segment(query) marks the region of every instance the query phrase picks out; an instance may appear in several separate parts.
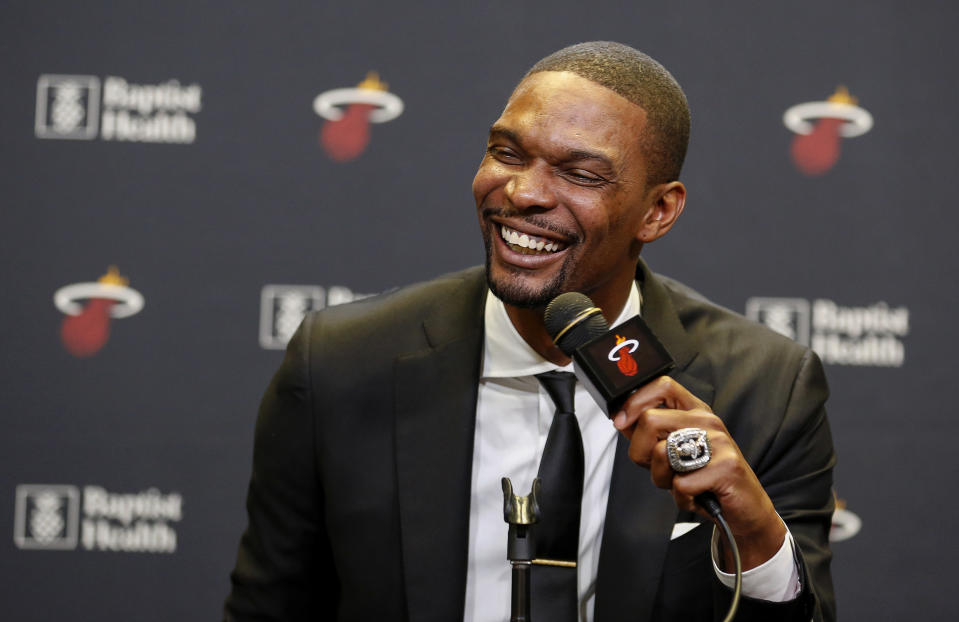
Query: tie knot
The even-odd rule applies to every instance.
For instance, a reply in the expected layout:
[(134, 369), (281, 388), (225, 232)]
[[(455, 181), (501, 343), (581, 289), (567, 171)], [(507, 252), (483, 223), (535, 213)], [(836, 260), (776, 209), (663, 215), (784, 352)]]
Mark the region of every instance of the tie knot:
[(574, 413), (574, 397), (576, 377), (573, 373), (558, 371), (551, 371), (538, 374), (535, 376), (550, 396), (556, 408), (557, 412), (570, 413)]

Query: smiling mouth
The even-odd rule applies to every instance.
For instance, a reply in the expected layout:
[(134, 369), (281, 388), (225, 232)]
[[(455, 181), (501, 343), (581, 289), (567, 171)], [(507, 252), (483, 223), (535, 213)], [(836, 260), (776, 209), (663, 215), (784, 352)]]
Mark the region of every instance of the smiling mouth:
[(548, 239), (519, 232), (504, 225), (500, 225), (500, 236), (513, 251), (523, 254), (534, 255), (547, 255), (564, 250), (567, 246), (566, 244)]

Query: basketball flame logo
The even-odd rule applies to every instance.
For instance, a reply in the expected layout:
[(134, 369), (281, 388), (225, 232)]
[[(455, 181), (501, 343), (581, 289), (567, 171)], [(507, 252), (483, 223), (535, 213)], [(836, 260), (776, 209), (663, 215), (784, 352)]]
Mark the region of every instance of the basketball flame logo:
[(792, 106), (784, 113), (783, 121), (787, 128), (795, 133), (790, 151), (794, 164), (800, 171), (808, 176), (816, 176), (824, 174), (836, 164), (840, 155), (840, 139), (859, 136), (868, 132), (873, 127), (873, 118), (869, 112), (858, 106), (858, 102), (845, 87), (841, 86), (825, 101), (809, 102)]
[(638, 365), (632, 354), (638, 348), (639, 344), (637, 340), (633, 339), (628, 339), (617, 334), (616, 339), (616, 345), (610, 352), (608, 356), (609, 360), (616, 362), (618, 368), (621, 373), (626, 376), (635, 376), (638, 372)]
[(365, 150), (370, 140), (370, 124), (391, 121), (401, 114), (404, 106), (401, 98), (387, 91), (388, 85), (380, 79), (377, 73), (371, 71), (356, 88), (344, 88), (329, 90), (317, 96), (314, 101), (314, 111), (325, 120), (320, 133), (320, 142), (329, 157), (338, 162), (346, 162), (358, 158)]
[(109, 271), (95, 282), (76, 283), (61, 288), (54, 293), (54, 302), (58, 309), (65, 314), (60, 331), (62, 343), (69, 353), (78, 358), (92, 357), (103, 348), (109, 337), (111, 320), (115, 318), (125, 318), (136, 314), (144, 307), (143, 296), (137, 291), (129, 287), (129, 281), (121, 275), (115, 266), (110, 266)]

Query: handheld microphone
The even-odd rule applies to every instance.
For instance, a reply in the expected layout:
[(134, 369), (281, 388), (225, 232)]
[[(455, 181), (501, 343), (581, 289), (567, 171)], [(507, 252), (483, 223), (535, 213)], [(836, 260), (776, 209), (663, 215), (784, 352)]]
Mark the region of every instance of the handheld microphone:
[[(544, 318), (545, 327), (556, 345), (568, 356), (573, 359), (576, 376), (608, 417), (614, 416), (632, 393), (655, 378), (667, 373), (675, 366), (673, 359), (642, 319), (637, 315), (610, 330), (600, 308), (596, 307), (591, 299), (582, 293), (569, 292), (558, 296), (547, 305)], [(695, 496), (696, 502), (714, 516), (722, 511), (715, 496), (710, 491)]]
[(630, 394), (653, 379), (670, 371), (674, 366), (674, 360), (641, 318), (637, 315), (611, 330), (601, 312), (585, 294), (570, 292), (555, 297), (546, 307), (544, 320), (545, 326), (556, 345), (574, 361), (574, 372), (594, 399), (609, 417), (614, 416), (621, 408)]

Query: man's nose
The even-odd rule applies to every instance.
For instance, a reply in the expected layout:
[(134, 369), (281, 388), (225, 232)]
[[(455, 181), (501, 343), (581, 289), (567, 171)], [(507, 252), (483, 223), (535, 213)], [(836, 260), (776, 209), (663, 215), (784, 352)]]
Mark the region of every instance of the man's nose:
[(513, 206), (520, 209), (540, 208), (549, 209), (556, 206), (555, 183), (556, 179), (549, 165), (542, 162), (537, 162), (528, 165), (521, 170), (514, 172), (506, 185), (505, 191), (508, 199)]

